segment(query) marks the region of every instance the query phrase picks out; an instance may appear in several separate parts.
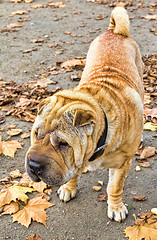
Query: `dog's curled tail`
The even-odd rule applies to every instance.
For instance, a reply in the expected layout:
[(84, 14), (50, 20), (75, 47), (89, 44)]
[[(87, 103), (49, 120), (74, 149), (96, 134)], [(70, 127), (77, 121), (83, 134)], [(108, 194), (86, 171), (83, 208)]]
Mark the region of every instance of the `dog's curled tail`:
[(109, 29), (112, 29), (114, 33), (122, 35), (126, 37), (130, 36), (129, 35), (130, 30), (130, 26), (129, 17), (126, 10), (123, 7), (119, 6), (117, 7), (115, 7), (112, 12), (111, 15)]

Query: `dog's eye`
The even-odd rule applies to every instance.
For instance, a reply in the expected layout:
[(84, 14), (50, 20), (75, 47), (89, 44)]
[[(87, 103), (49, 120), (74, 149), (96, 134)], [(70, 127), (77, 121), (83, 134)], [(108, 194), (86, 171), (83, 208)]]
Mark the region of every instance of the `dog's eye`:
[(35, 137), (37, 140), (38, 136), (38, 130), (37, 128), (34, 132)]
[(64, 141), (60, 141), (58, 145), (59, 148), (62, 149), (69, 146), (69, 144), (68, 143)]
[(45, 135), (45, 131), (44, 133), (43, 129), (39, 129), (41, 128), (37, 129), (34, 131), (35, 138), (38, 139), (42, 139)]

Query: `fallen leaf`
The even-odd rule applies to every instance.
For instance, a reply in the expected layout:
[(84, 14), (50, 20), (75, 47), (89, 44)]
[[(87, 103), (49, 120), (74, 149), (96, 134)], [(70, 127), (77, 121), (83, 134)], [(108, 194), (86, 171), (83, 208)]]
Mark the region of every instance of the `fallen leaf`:
[(19, 169), (15, 169), (17, 170), (14, 170), (10, 172), (10, 176), (13, 178), (17, 178), (22, 176), (22, 174), (21, 174)]
[(22, 0), (26, 3), (31, 3), (35, 0)]
[(16, 127), (17, 126), (12, 124), (7, 126), (9, 130), (10, 129), (15, 129)]
[(155, 147), (148, 146), (144, 148), (140, 156), (140, 159), (142, 159), (150, 157), (154, 155), (155, 155), (156, 149)]
[(35, 9), (40, 8), (45, 8), (47, 7), (41, 4), (37, 4), (35, 5), (31, 5), (31, 8)]
[(96, 17), (95, 16), (95, 20), (102, 20), (107, 17), (109, 16), (105, 14), (102, 14), (100, 15)]
[(102, 186), (103, 186), (103, 181), (100, 181), (99, 179), (98, 184)]
[(144, 130), (156, 131), (157, 129), (157, 125), (154, 124), (150, 122), (146, 122), (144, 125)]
[(26, 240), (42, 240), (42, 239), (39, 235), (33, 234), (33, 235), (27, 238)]
[(28, 133), (25, 132), (19, 136), (23, 139), (28, 138), (30, 137), (30, 133)]
[(16, 203), (16, 199), (20, 200), (26, 203), (28, 198), (28, 196), (24, 193), (29, 192), (35, 191), (34, 190), (33, 188), (17, 186), (10, 186), (12, 187), (8, 187), (4, 192), (0, 192), (0, 207), (6, 204), (9, 204), (11, 201), (15, 201)]
[(32, 49), (21, 50), (22, 53), (29, 53), (33, 51), (37, 51), (39, 49), (35, 48), (30, 48)]
[(47, 184), (46, 184), (42, 181), (40, 182), (35, 183), (37, 182), (33, 182), (32, 187), (37, 191), (41, 193), (42, 193), (45, 191), (43, 190), (47, 188)]
[(48, 84), (54, 84), (58, 83), (54, 81), (47, 78), (41, 78), (41, 79), (37, 81), (36, 86), (47, 87)]
[(147, 198), (144, 196), (133, 196), (132, 199), (138, 201), (145, 201)]
[(47, 3), (48, 6), (56, 8), (61, 8), (67, 6), (62, 2), (58, 2), (56, 3)]
[(0, 137), (0, 154), (2, 154), (2, 153), (7, 156), (13, 157), (14, 159), (14, 155), (18, 148), (22, 148), (23, 143), (18, 142), (17, 140), (7, 141), (1, 141), (1, 135)]
[(5, 116), (1, 115), (0, 116), (0, 124), (4, 123), (5, 121)]
[(22, 174), (22, 177), (19, 183), (17, 184), (20, 186), (27, 187), (31, 187), (33, 183), (33, 182), (29, 177), (27, 173), (26, 172)]
[(23, 176), (22, 177), (19, 183), (18, 182), (18, 186), (31, 187), (33, 187), (33, 189), (41, 193), (43, 193), (46, 188), (47, 188), (47, 183), (46, 185), (43, 181), (37, 182), (38, 183), (32, 181), (28, 175), (29, 174), (25, 173), (21, 175)]
[(23, 1), (21, 0), (10, 0), (10, 2), (17, 3), (19, 3)]
[(19, 15), (28, 14), (28, 11), (22, 10), (16, 10), (18, 11), (14, 11), (10, 14), (15, 15)]
[(34, 198), (29, 200), (28, 203), (23, 209), (16, 213), (12, 215), (13, 219), (13, 222), (17, 221), (28, 228), (31, 223), (31, 219), (33, 219), (33, 220), (41, 223), (45, 225), (46, 227), (46, 221), (47, 215), (44, 209), (46, 209), (55, 205), (49, 202), (44, 198), (40, 197), (36, 197)]
[(141, 17), (148, 20), (157, 20), (157, 15), (149, 15), (148, 13), (148, 15)]
[(141, 219), (141, 215), (140, 213), (140, 218), (137, 218), (137, 219), (134, 226), (127, 227), (124, 231), (124, 232), (126, 235), (126, 237), (129, 237), (129, 240), (140, 240), (144, 239), (147, 240), (151, 239), (152, 240), (156, 240), (157, 232), (157, 216), (150, 212), (147, 213), (142, 215), (144, 216)]
[(34, 43), (43, 43), (44, 41), (44, 39), (39, 38), (37, 39), (32, 39), (31, 42)]
[(70, 59), (60, 64), (60, 67), (63, 68), (78, 69), (83, 69), (85, 65), (85, 59), (80, 58), (82, 59), (76, 59), (72, 58), (74, 59)]
[(107, 193), (102, 193), (98, 195), (97, 199), (99, 202), (103, 201), (107, 201), (108, 198)]
[(102, 187), (100, 186), (93, 186), (92, 189), (96, 191), (100, 191)]
[(15, 28), (19, 28), (23, 27), (23, 25), (19, 23), (12, 23), (10, 24), (6, 27), (10, 29)]
[(18, 135), (22, 132), (22, 129), (13, 129), (9, 130), (6, 132), (9, 136), (13, 136)]
[(146, 168), (150, 167), (150, 163), (147, 161), (141, 161), (143, 162), (139, 162), (139, 165), (142, 167)]
[(3, 211), (1, 215), (10, 214), (16, 213), (19, 209), (19, 206), (17, 202), (11, 202), (11, 203), (6, 205), (3, 207)]

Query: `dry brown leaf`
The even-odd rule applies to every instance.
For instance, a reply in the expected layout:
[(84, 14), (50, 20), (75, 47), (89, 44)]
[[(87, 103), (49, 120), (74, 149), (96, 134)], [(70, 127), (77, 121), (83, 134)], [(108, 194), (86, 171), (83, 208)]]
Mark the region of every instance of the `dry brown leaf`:
[(70, 59), (60, 64), (60, 67), (63, 68), (70, 69), (68, 68), (72, 69), (76, 69), (74, 68), (79, 69), (83, 69), (85, 65), (85, 59), (76, 59), (72, 58), (74, 59)]
[(143, 162), (139, 162), (139, 165), (142, 167), (146, 168), (150, 167), (150, 163), (147, 161), (141, 161)]
[(50, 2), (52, 3), (47, 3), (48, 6), (56, 8), (61, 8), (67, 6), (62, 2), (58, 2), (54, 3)]
[(98, 195), (97, 199), (99, 202), (103, 201), (107, 201), (108, 198), (107, 193), (102, 193)]
[(154, 147), (148, 146), (144, 148), (140, 156), (140, 159), (142, 159), (150, 157), (154, 155), (155, 155), (156, 148)]
[(93, 186), (92, 189), (96, 191), (100, 191), (102, 187), (100, 186)]
[(141, 17), (148, 20), (157, 20), (157, 15), (147, 15), (145, 16)]
[(0, 154), (2, 154), (2, 153), (7, 156), (13, 157), (14, 159), (14, 155), (18, 148), (22, 148), (23, 143), (18, 142), (17, 140), (8, 141), (4, 142), (6, 141), (1, 141), (1, 135), (0, 137)]
[(23, 1), (21, 0), (10, 0), (10, 2), (17, 3), (19, 3)]
[(3, 211), (1, 215), (10, 214), (16, 213), (19, 209), (19, 206), (17, 202), (11, 202), (11, 203), (4, 206)]
[(23, 139), (28, 138), (30, 137), (30, 133), (28, 133), (25, 132), (19, 136)]
[(22, 10), (16, 10), (18, 11), (14, 11), (10, 14), (15, 15), (19, 15), (28, 14), (28, 11)]
[(35, 5), (31, 5), (31, 8), (35, 9), (39, 8), (43, 8), (47, 7), (41, 4), (37, 4)]
[(28, 198), (28, 196), (24, 193), (29, 192), (35, 191), (34, 190), (33, 188), (17, 186), (12, 186), (10, 187), (9, 187), (4, 191), (0, 193), (0, 207), (6, 204), (8, 204), (12, 201), (16, 201), (16, 199), (20, 200), (26, 203)]
[(25, 118), (24, 116), (23, 120), (33, 122), (35, 121), (36, 115), (34, 115), (27, 111), (24, 112)]
[(46, 188), (47, 188), (47, 184), (45, 184), (42, 180), (41, 182), (37, 182), (37, 183), (32, 181), (28, 175), (29, 174), (25, 173), (23, 175), (22, 173), (22, 178), (18, 184), (18, 186), (31, 187), (33, 187), (33, 189), (41, 193), (43, 193)]
[(35, 0), (22, 0), (26, 3), (31, 3)]
[(44, 209), (46, 209), (55, 205), (49, 202), (44, 198), (40, 197), (36, 197), (34, 198), (29, 200), (28, 203), (23, 209), (16, 213), (12, 215), (13, 219), (13, 222), (17, 221), (28, 228), (31, 223), (31, 219), (33, 219), (33, 220), (41, 223), (45, 225), (46, 227), (46, 221), (47, 215)]
[(11, 124), (7, 126), (9, 130), (10, 129), (15, 129), (16, 127), (16, 125)]
[(45, 191), (43, 190), (47, 188), (47, 183), (46, 185), (43, 181), (39, 182), (33, 182), (32, 187), (37, 191), (41, 193), (42, 193)]
[(47, 87), (48, 84), (54, 84), (58, 83), (54, 81), (47, 78), (40, 78), (42, 79), (38, 80), (36, 84), (35, 83), (36, 86)]
[(13, 136), (18, 135), (24, 130), (21, 129), (13, 129), (9, 130), (6, 132), (9, 136)]
[(100, 15), (96, 17), (95, 16), (95, 20), (102, 20), (107, 17), (109, 16), (105, 14), (102, 14)]
[(147, 198), (144, 196), (134, 196), (131, 198), (137, 201), (145, 201)]
[(137, 218), (137, 219), (134, 226), (127, 227), (124, 231), (126, 235), (126, 237), (129, 237), (129, 240), (140, 240), (144, 239), (147, 240), (151, 239), (152, 240), (156, 240), (157, 232), (157, 216), (150, 212), (146, 212), (148, 213), (142, 213), (140, 214), (140, 218)]
[(29, 177), (27, 173), (26, 172), (22, 174), (22, 177), (19, 183), (17, 184), (20, 186), (27, 187), (31, 187), (33, 183), (33, 182)]
[(7, 24), (7, 28), (11, 29), (14, 28), (19, 28), (23, 27), (23, 25), (19, 23), (12, 23), (8, 25)]
[(17, 170), (14, 170), (10, 172), (10, 176), (13, 178), (17, 178), (22, 176), (22, 174), (21, 174), (19, 169), (15, 169)]
[(44, 41), (44, 39), (39, 38), (37, 39), (33, 39), (32, 38), (31, 43), (43, 43)]
[(39, 235), (33, 234), (33, 235), (27, 238), (26, 240), (42, 240), (42, 239)]
[(39, 49), (35, 48), (30, 48), (32, 49), (21, 50), (22, 53), (29, 53), (33, 51), (37, 51)]

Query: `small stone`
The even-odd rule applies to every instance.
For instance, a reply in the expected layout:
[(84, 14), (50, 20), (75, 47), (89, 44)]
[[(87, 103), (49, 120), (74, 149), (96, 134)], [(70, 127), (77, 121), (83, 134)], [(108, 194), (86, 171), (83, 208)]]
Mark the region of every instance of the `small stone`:
[(136, 172), (139, 172), (141, 170), (140, 166), (137, 165), (135, 169)]

